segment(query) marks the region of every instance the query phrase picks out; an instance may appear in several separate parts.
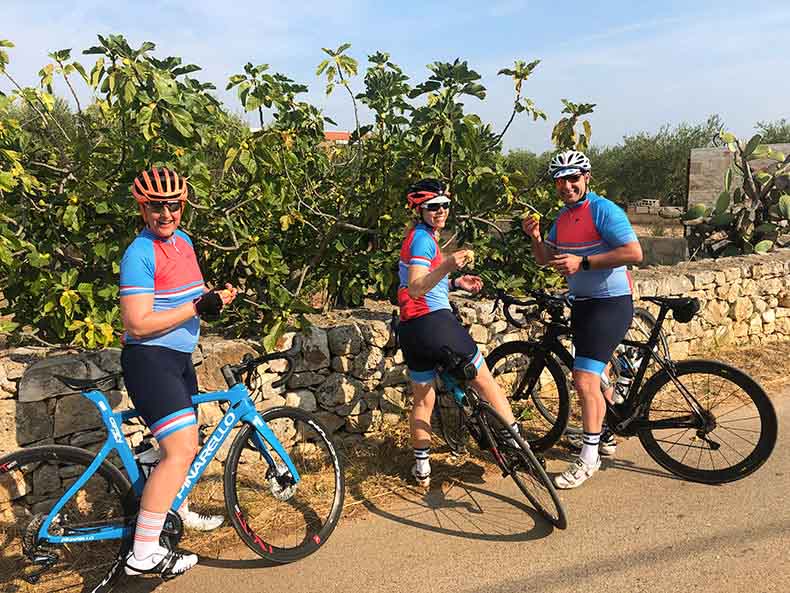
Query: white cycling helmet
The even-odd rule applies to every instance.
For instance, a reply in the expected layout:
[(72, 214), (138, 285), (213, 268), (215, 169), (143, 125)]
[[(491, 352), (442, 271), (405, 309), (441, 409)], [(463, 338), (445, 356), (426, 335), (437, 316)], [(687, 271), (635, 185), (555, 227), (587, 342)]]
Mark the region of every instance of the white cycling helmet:
[(589, 159), (581, 152), (573, 150), (568, 150), (555, 155), (550, 162), (548, 171), (552, 178), (556, 179), (562, 177), (588, 172), (592, 169)]

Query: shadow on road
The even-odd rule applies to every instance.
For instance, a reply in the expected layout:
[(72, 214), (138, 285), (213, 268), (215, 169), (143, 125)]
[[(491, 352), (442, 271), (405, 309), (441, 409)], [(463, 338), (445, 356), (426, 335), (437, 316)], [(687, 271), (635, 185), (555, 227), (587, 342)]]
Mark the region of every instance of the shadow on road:
[(482, 465), (467, 460), (460, 465), (434, 462), (430, 491), (415, 486), (401, 489), (386, 498), (386, 507), (366, 497), (362, 491), (352, 486), (351, 492), (369, 512), (391, 521), (426, 531), (462, 538), (489, 541), (523, 541), (539, 539), (548, 536), (554, 528), (533, 508), (523, 501), (498, 492), (473, 485), (487, 483)]

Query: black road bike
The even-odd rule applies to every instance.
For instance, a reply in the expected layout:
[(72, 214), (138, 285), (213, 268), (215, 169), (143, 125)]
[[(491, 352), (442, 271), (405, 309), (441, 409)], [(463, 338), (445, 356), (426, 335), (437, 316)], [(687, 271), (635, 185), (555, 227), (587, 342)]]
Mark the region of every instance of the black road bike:
[[(677, 322), (689, 323), (699, 309), (699, 302), (694, 298), (643, 297), (659, 306), (659, 314), (646, 340), (624, 339), (612, 362), (613, 378), (623, 400), (619, 405), (607, 403), (606, 424), (618, 436), (637, 436), (649, 455), (662, 467), (685, 479), (712, 484), (738, 480), (756, 471), (770, 456), (777, 438), (777, 420), (773, 406), (762, 387), (743, 371), (717, 361), (692, 359), (676, 362), (671, 359), (660, 329), (669, 311)], [(534, 450), (552, 446), (563, 433), (568, 421), (570, 398), (567, 377), (563, 367), (572, 368), (573, 355), (561, 341), (571, 333), (565, 313), (566, 298), (532, 290), (530, 301), (522, 301), (506, 295), (500, 295), (506, 318), (515, 325), (523, 326), (526, 321), (537, 320), (545, 326), (541, 340), (521, 340), (502, 344), (488, 355), (487, 364), (527, 426), (527, 439)], [(510, 310), (511, 306), (522, 307), (515, 312), (524, 320), (516, 320)], [(649, 368), (652, 376), (644, 380)]]

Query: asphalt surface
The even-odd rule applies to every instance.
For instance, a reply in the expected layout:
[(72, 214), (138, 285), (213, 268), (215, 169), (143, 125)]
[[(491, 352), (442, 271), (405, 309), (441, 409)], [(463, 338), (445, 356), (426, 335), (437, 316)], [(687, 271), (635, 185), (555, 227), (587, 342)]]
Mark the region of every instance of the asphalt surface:
[[(493, 475), (478, 483), (447, 483), (427, 494), (405, 489), (395, 501), (369, 502), (366, 517), (342, 521), (325, 546), (310, 557), (290, 565), (265, 567), (243, 546), (226, 552), (221, 559), (201, 558), (201, 563), (186, 574), (170, 582), (127, 580), (118, 588), (134, 593), (186, 591), (248, 593), (270, 591), (308, 592), (455, 593), (530, 592), (674, 592), (761, 593), (790, 591), (790, 442), (783, 428), (790, 417), (790, 389), (790, 385), (772, 395), (779, 417), (779, 438), (772, 457), (758, 472), (741, 481), (721, 486), (708, 486), (681, 481), (664, 471), (645, 454), (636, 438), (619, 444), (617, 457), (580, 489), (561, 493), (569, 518), (568, 530), (555, 530), (537, 516), (511, 482)], [(549, 471), (560, 471), (565, 465), (558, 461), (549, 465)]]

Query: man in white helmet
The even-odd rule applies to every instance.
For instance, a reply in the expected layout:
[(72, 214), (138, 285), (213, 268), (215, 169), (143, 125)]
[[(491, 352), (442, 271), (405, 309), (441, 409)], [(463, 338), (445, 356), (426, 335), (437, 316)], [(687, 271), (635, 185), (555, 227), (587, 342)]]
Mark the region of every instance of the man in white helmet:
[(589, 191), (591, 165), (589, 159), (580, 151), (570, 150), (557, 154), (550, 162), (549, 169), (559, 196), (565, 204), (544, 242), (539, 221), (529, 216), (522, 222), (523, 230), (531, 239), (533, 255), (539, 264), (552, 266), (566, 277), (573, 300), (571, 319), (575, 357), (573, 372), (574, 384), (581, 401), (584, 434), (581, 453), (565, 472), (555, 477), (555, 485), (560, 488), (576, 488), (600, 469), (600, 454), (614, 454), (616, 444), (612, 434), (602, 434), (606, 405), (601, 388), (601, 376), (614, 350), (626, 334), (633, 316), (632, 283), (626, 265), (642, 261), (641, 246), (623, 210), (609, 200)]

